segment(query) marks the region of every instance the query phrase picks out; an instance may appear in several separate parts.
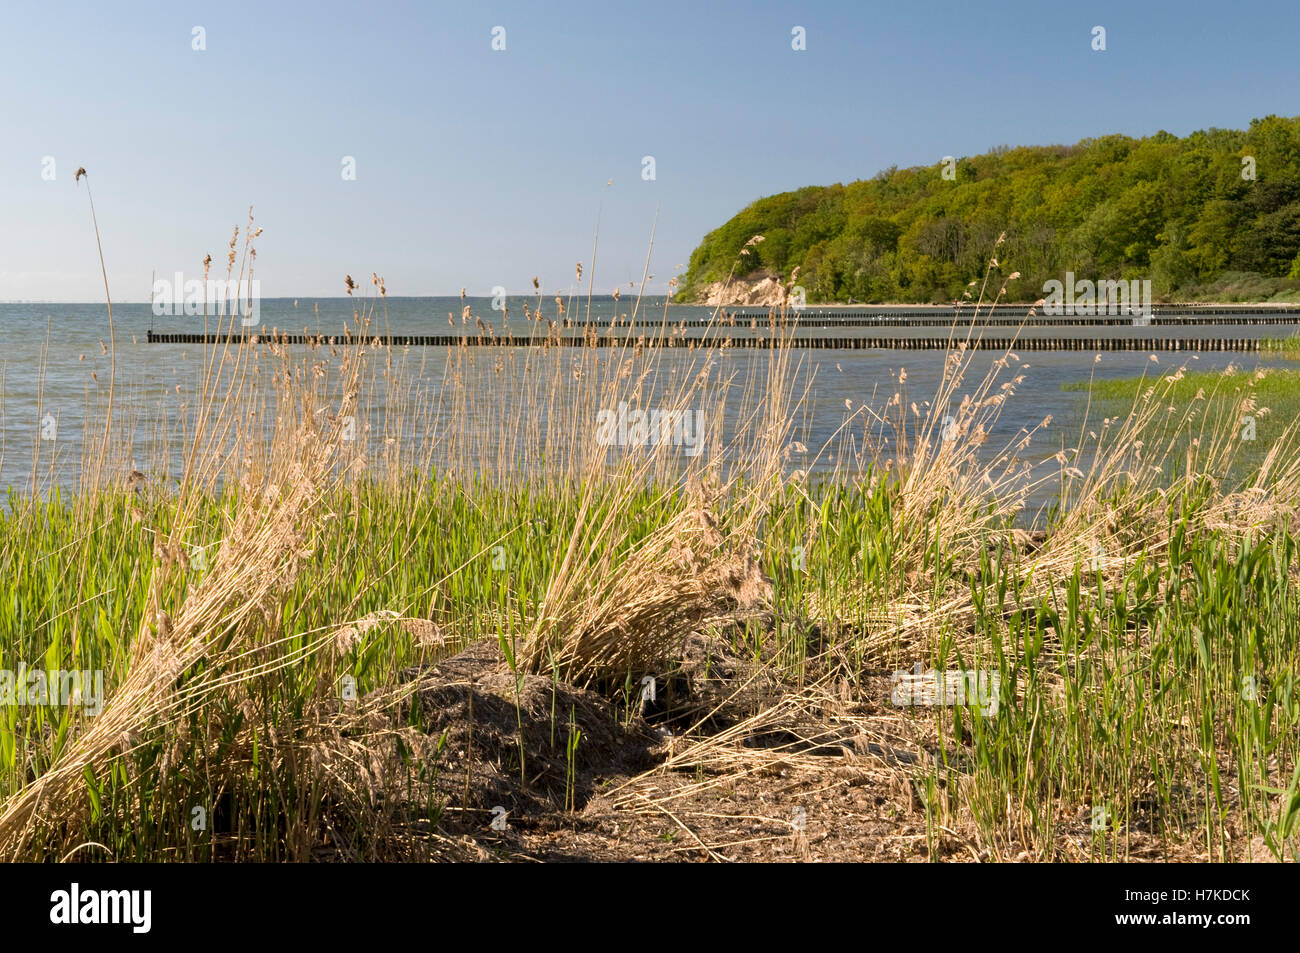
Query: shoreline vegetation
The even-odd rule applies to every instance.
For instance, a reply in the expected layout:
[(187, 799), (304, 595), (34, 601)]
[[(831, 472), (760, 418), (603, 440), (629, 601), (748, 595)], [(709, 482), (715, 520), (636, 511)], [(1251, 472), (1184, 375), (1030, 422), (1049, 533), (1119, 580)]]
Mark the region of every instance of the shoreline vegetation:
[[(775, 273), (764, 273), (758, 277), (732, 278), (707, 284), (694, 293), (694, 300), (674, 300), (669, 304), (684, 306), (715, 306), (781, 307), (787, 304), (793, 284), (782, 284)], [(1300, 280), (1288, 281), (1277, 290), (1269, 292), (1270, 297), (1264, 297), (1257, 291), (1242, 291), (1237, 297), (1224, 295), (1222, 288), (1209, 289), (1200, 297), (1177, 296), (1154, 296), (1150, 304), (1159, 307), (1227, 308), (1292, 309), (1300, 306)], [(808, 300), (806, 308), (869, 308), (876, 307), (944, 310), (965, 302), (960, 297), (949, 301), (936, 300), (912, 301)], [(999, 305), (1004, 309), (1022, 308), (1027, 312), (1043, 307), (1042, 297), (1033, 300), (1005, 301)]]
[[(1093, 412), (1106, 417), (1125, 414), (1135, 404), (1158, 402), (1168, 415), (1176, 415), (1180, 421), (1208, 414), (1218, 414), (1229, 405), (1239, 413), (1237, 428), (1238, 451), (1222, 475), (1226, 480), (1240, 479), (1264, 461), (1273, 448), (1268, 436), (1276, 432), (1274, 421), (1293, 421), (1300, 415), (1300, 370), (1291, 368), (1260, 368), (1249, 372), (1234, 364), (1219, 372), (1200, 372), (1185, 364), (1172, 371), (1142, 377), (1070, 382), (1062, 385), (1062, 390), (1085, 395)], [(1166, 454), (1184, 454), (1202, 434), (1194, 427), (1166, 428), (1162, 430)], [(1272, 353), (1282, 356), (1300, 356), (1300, 341), (1268, 342), (1273, 346), (1261, 348), (1261, 354)]]
[(748, 283), (755, 304), (767, 304), (783, 282), (803, 288), (808, 303), (855, 300), (942, 303), (959, 299), (998, 235), (1006, 235), (999, 256), (1017, 269), (1007, 291), (1012, 298), (1038, 300), (1046, 283), (1071, 271), (1090, 280), (1150, 280), (1156, 299), (1300, 302), (1300, 117), (1254, 118), (1247, 130), (1207, 129), (1180, 138), (1164, 131), (1139, 139), (1115, 134), (1067, 145), (1000, 147), (978, 156), (936, 158), (936, 165), (886, 169), (869, 180), (800, 189), (758, 199), (706, 236), (691, 255), (676, 296), (682, 302), (715, 301), (720, 287)]
[[(1183, 306), (1198, 308), (1257, 308), (1265, 312), (1272, 310), (1289, 310), (1300, 307), (1300, 290), (1293, 296), (1276, 300), (1191, 300), (1178, 298), (1154, 299), (1151, 304), (1164, 308), (1175, 308)], [(957, 303), (968, 309), (970, 304), (957, 299), (949, 302), (918, 302), (896, 301), (865, 302), (861, 301), (824, 301), (810, 302), (805, 306), (809, 310), (844, 308), (860, 309), (885, 308), (924, 310), (929, 308), (939, 312), (953, 309)], [(702, 305), (731, 307), (738, 306), (767, 307), (782, 307), (782, 302), (778, 300), (749, 303), (744, 300), (749, 297), (743, 286), (725, 291), (719, 286), (715, 293), (707, 296), (704, 302), (669, 301), (669, 306), (698, 307)], [(1005, 310), (1023, 309), (1027, 312), (1042, 307), (1042, 298), (1032, 301), (1018, 301), (1006, 300), (999, 303), (998, 308)], [(725, 302), (710, 299), (720, 296), (731, 298)], [(1067, 315), (1062, 320), (1069, 320)]]
[[(716, 341), (685, 354), (628, 342), (613, 348), (446, 349), (446, 382), (432, 393), (395, 349), (374, 346), (387, 292), (376, 275), (341, 344), (213, 344), (179, 414), (150, 413), (109, 386), (90, 387), (81, 480), (74, 495), (10, 491), (0, 530), (2, 669), (26, 668), (26, 704), (0, 704), (0, 857), (6, 860), (284, 861), (623, 859), (658, 860), (1296, 860), (1300, 847), (1300, 647), (1296, 639), (1300, 423), (1260, 403), (1273, 377), (1233, 375), (1189, 393), (1185, 369), (1151, 376), (1113, 413), (1089, 402), (1073, 432), (1035, 418), (989, 452), (988, 442), (1030, 370), (1016, 354), (953, 347), (934, 391), (914, 392), (900, 370), (876, 402), (847, 400), (842, 426), (824, 446), (807, 446), (801, 423), (815, 380), (799, 353), (786, 346), (743, 355)], [(672, 439), (601, 440), (601, 414), (625, 406), (698, 421), (689, 453)], [(104, 672), (99, 709), (43, 704), (30, 672)], [(250, 219), (242, 247), (232, 238), (226, 274), (242, 275), (258, 233)], [(1034, 530), (1017, 526), (1031, 491), (1056, 490)], [(973, 312), (1002, 299), (1006, 285), (988, 266)], [(1242, 468), (1245, 414), (1256, 416), (1258, 460)], [(133, 468), (133, 433), (157, 434), (151, 459)], [(541, 290), (524, 317), (556, 336)], [(33, 488), (56, 450), (33, 441)], [(1062, 439), (1046, 459), (1029, 442), (1044, 431)]]

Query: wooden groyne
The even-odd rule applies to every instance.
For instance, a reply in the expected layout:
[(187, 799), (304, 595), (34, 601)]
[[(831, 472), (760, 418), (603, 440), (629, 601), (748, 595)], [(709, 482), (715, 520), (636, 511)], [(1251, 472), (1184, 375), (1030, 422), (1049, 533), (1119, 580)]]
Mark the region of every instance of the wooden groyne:
[[(769, 349), (777, 345), (803, 349), (844, 350), (948, 350), (964, 344), (971, 349), (1027, 351), (1114, 351), (1259, 352), (1262, 339), (1211, 337), (1189, 338), (1131, 337), (1013, 338), (891, 337), (816, 337), (773, 335), (726, 336), (717, 334), (708, 337), (607, 335), (589, 333), (583, 336), (445, 335), (370, 335), (365, 340), (382, 347), (504, 347), (509, 348), (551, 346), (697, 348), (709, 345), (740, 349)], [(204, 333), (171, 333), (148, 331), (146, 343), (206, 345), (229, 343), (341, 346), (356, 340), (343, 335), (331, 336), (278, 333), (255, 335)]]

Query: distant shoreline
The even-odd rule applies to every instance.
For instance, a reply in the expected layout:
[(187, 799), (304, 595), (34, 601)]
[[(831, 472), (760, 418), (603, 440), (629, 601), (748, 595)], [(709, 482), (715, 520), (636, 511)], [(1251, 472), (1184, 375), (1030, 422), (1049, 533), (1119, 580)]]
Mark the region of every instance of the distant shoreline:
[[(866, 309), (879, 308), (947, 311), (956, 310), (957, 304), (950, 303), (873, 302), (820, 302), (806, 304), (805, 310), (832, 309)], [(1159, 307), (1221, 308), (1226, 307), (1272, 309), (1300, 308), (1300, 301), (1154, 301), (1153, 305)], [(363, 297), (350, 298), (345, 295), (279, 295), (261, 297), (261, 301), (298, 301), (302, 302), (354, 300), (358, 302), (371, 300)], [(0, 305), (105, 305), (104, 300), (33, 300), (15, 299), (0, 301)], [(775, 306), (752, 304), (711, 305), (703, 302), (677, 302), (670, 300), (666, 303), (671, 307), (714, 308), (758, 308)], [(388, 295), (386, 301), (405, 301), (461, 299), (459, 293), (450, 295)], [(1000, 309), (1042, 307), (1034, 302), (1019, 302), (1000, 301), (995, 305)], [(149, 300), (113, 300), (115, 306), (150, 305)], [(466, 295), (465, 301), (491, 300), (491, 295)], [(975, 302), (965, 301), (960, 303), (961, 310), (974, 310)], [(613, 294), (592, 294), (593, 299), (613, 300)], [(529, 294), (507, 294), (507, 298), (535, 298)], [(586, 299), (586, 294), (566, 296), (566, 300)], [(619, 300), (629, 303), (634, 301), (634, 297), (623, 295)], [(664, 298), (664, 294), (647, 294), (643, 298)], [(984, 302), (978, 306), (985, 309), (993, 306), (993, 302)]]

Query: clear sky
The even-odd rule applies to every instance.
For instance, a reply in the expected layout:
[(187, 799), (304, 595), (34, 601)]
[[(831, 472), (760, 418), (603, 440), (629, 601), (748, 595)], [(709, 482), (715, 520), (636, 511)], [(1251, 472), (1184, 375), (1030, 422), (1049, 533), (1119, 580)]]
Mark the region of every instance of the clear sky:
[[(1253, 116), (1300, 114), (1300, 5), (1297, 0), (1114, 2), (738, 2), (238, 3), (6, 2), (0, 29), (0, 300), (97, 300), (103, 293), (84, 189), (72, 181), (78, 165), (89, 169), (115, 299), (144, 300), (151, 272), (196, 274), (205, 252), (222, 263), (231, 231), (253, 204), (260, 226), (258, 272), (264, 296), (339, 295), (345, 275), (384, 274), (390, 295), (487, 294), (495, 284), (519, 293), (538, 274), (550, 291), (570, 288), (578, 259), (589, 269), (598, 211), (601, 215), (596, 290), (639, 279), (658, 208), (651, 286), (659, 291), (705, 233), (763, 194), (872, 176), (884, 167), (928, 164), (1001, 145), (1068, 143), (1114, 131), (1134, 135), (1247, 125)], [(1106, 27), (1106, 51), (1092, 51), (1092, 28)], [(793, 27), (806, 30), (806, 50), (792, 50)], [(505, 51), (491, 49), (496, 26), (505, 28)], [(654, 156), (654, 180), (642, 179), (644, 156)], [(355, 158), (355, 180), (342, 177), (346, 156)], [(202, 27), (206, 50), (194, 51), (194, 27)]]

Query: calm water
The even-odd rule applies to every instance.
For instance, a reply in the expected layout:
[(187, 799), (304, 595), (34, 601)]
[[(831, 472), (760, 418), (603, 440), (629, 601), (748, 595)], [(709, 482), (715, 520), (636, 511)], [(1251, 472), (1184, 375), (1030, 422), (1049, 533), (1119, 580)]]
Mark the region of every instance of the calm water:
[[(29, 487), (33, 449), (57, 447), (55, 473), (41, 477), (39, 490), (51, 483), (74, 489), (88, 395), (108, 383), (108, 318), (103, 304), (0, 304), (0, 333), (3, 337), (3, 456), (0, 460), (0, 486)], [(1053, 426), (1035, 440), (1027, 456), (1043, 459), (1077, 439), (1079, 396), (1061, 390), (1063, 383), (1097, 377), (1130, 377), (1154, 366), (1165, 372), (1184, 364), (1203, 370), (1221, 369), (1231, 363), (1246, 369), (1269, 365), (1294, 366), (1294, 362), (1263, 360), (1251, 354), (1162, 352), (1155, 366), (1143, 352), (1104, 352), (1096, 365), (1093, 352), (1021, 352), (1024, 378), (985, 447), (993, 455), (1023, 427), (1033, 427), (1050, 414)], [(894, 394), (899, 370), (906, 367), (908, 400), (920, 404), (934, 393), (945, 357), (941, 351), (800, 351), (797, 359), (815, 375), (811, 404), (801, 422), (801, 437), (810, 448), (819, 446), (843, 423), (846, 401), (880, 407)], [(144, 344), (146, 331), (202, 331), (202, 318), (154, 316), (148, 304), (122, 304), (114, 307), (118, 347), (117, 390), (138, 404), (156, 406), (197, 381), (201, 347)], [(469, 304), (474, 314), (498, 331), (528, 334), (529, 324), (523, 313), (524, 298), (509, 298), (507, 320), (484, 298), (392, 298), (380, 304), (371, 330), (396, 334), (443, 334), (475, 329), (475, 322), (461, 323), (462, 306)], [(353, 299), (263, 299), (259, 316), (261, 329), (334, 334), (355, 325)], [(1279, 337), (1296, 333), (1300, 326), (1191, 326), (1072, 330), (1068, 328), (1027, 328), (1022, 336)], [(441, 383), (442, 352), (436, 348), (412, 348), (408, 358), (433, 389)], [(601, 297), (590, 302), (593, 321), (632, 315), (634, 302)], [(740, 374), (760, 373), (767, 359), (758, 351), (734, 351), (726, 358)], [(669, 321), (709, 318), (711, 309), (673, 306), (667, 310)], [(881, 336), (878, 329), (825, 329), (800, 333), (819, 336)], [(663, 298), (643, 299), (639, 318), (664, 315)], [(971, 373), (980, 377), (998, 355), (992, 350), (975, 355)], [(56, 441), (40, 444), (42, 417), (57, 419)], [(893, 332), (900, 335), (942, 336), (942, 328), (901, 328)], [(568, 316), (580, 320), (587, 316), (587, 301), (574, 299)], [(148, 429), (141, 424), (137, 438), (143, 455)], [(555, 303), (547, 298), (543, 314), (555, 318)], [(1009, 337), (1014, 329), (994, 328), (990, 336)]]

